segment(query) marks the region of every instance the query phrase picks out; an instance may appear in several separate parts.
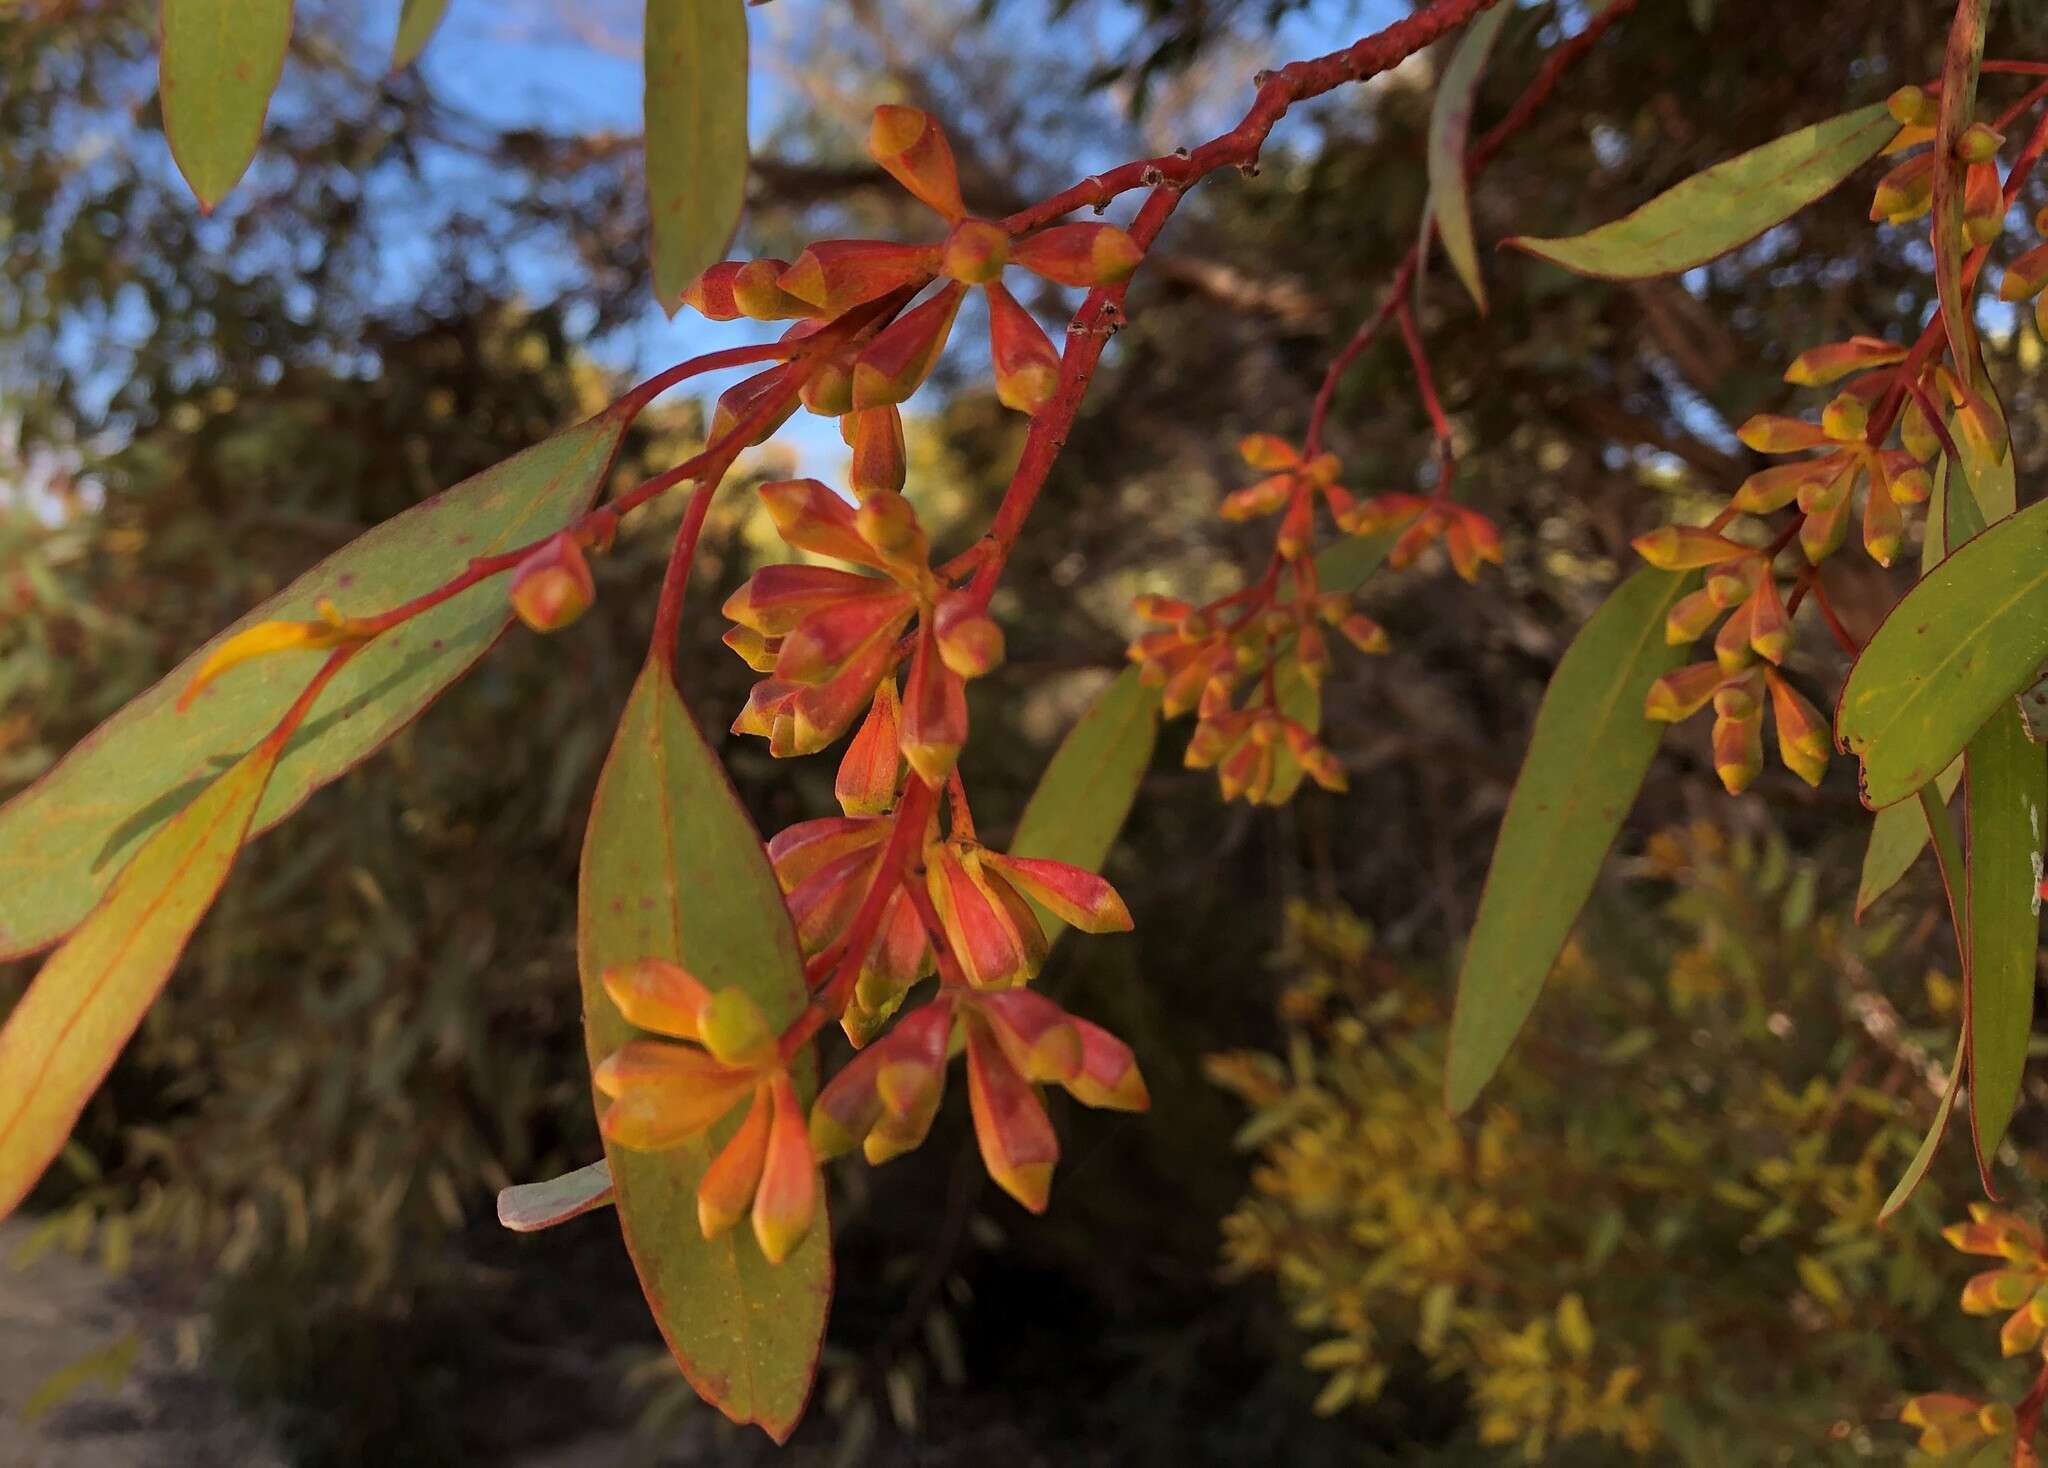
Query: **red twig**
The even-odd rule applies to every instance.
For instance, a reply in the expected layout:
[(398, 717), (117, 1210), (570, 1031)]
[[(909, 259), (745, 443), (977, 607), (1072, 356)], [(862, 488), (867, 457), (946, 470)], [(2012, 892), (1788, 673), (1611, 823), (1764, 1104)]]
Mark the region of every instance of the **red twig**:
[(699, 538), (717, 482), (707, 479), (693, 493), (676, 536), (664, 577), (650, 641), (649, 656), (672, 670), (674, 662), (683, 602)]
[(1455, 472), (1455, 457), (1450, 426), (1438, 395), (1425, 346), (1406, 292), (1395, 294), (1395, 314), (1414, 370), (1418, 391), (1432, 426), (1440, 472), (1435, 496), (1440, 499), (1449, 497)]

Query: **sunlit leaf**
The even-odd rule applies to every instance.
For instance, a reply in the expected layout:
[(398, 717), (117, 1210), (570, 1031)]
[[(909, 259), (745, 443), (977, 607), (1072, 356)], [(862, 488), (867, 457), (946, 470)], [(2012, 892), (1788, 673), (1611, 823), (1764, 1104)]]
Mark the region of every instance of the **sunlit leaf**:
[(654, 290), (662, 307), (673, 315), (684, 291), (701, 271), (721, 258), (736, 229), (743, 205), (748, 153), (747, 113), (748, 43), (744, 0), (648, 0), (645, 19), (645, 126)]
[[(578, 948), (588, 1050), (593, 1066), (635, 1035), (600, 984), (605, 969), (650, 956), (678, 962), (713, 990), (740, 986), (777, 1027), (787, 1023), (804, 1003), (805, 986), (796, 937), (757, 833), (664, 667), (650, 661), (635, 684), (598, 783), (581, 862)], [(696, 1189), (704, 1170), (743, 1118), (739, 1107), (706, 1135), (657, 1153), (606, 1146), (621, 1229), (656, 1322), (692, 1387), (731, 1418), (758, 1424), (779, 1442), (793, 1429), (811, 1388), (831, 1286), (829, 1231), (822, 1213), (803, 1242), (780, 1266), (767, 1263), (749, 1230), (734, 1228), (707, 1242), (699, 1231)]]
[(549, 1228), (611, 1203), (614, 1192), (609, 1163), (602, 1159), (555, 1178), (501, 1189), (497, 1201), (497, 1215), (501, 1226), (516, 1232), (531, 1232)]
[[(1160, 691), (1141, 684), (1136, 667), (1119, 674), (1096, 698), (1055, 751), (1023, 813), (1009, 850), (1013, 855), (1060, 861), (1099, 873), (1129, 813), (1156, 743), (1160, 713)], [(1067, 925), (1034, 903), (1048, 940), (1056, 939)]]
[(1674, 274), (1707, 262), (1751, 240), (1828, 192), (1892, 140), (1899, 128), (1883, 104), (1875, 104), (1799, 130), (1693, 175), (1619, 220), (1571, 238), (1513, 237), (1503, 242), (1581, 274), (1629, 280)]
[(392, 70), (402, 69), (417, 59), (444, 17), (449, 0), (404, 0), (391, 60)]
[(291, 32), (292, 0), (162, 0), (162, 42), (159, 79), (164, 127), (174, 159), (202, 206), (210, 211), (244, 174), (257, 149), (270, 98), (280, 76)]
[(2038, 946), (2044, 811), (2048, 811), (2048, 752), (2028, 739), (2017, 708), (2008, 700), (1970, 742), (1966, 757), (1968, 963), (1966, 968), (1972, 1131), (1985, 1177), (2018, 1095), (2031, 1028)]
[(1478, 16), (1458, 39), (1438, 85), (1431, 114), (1427, 154), (1431, 206), (1446, 254), (1482, 313), (1486, 310), (1487, 300), (1475, 246), (1467, 184), (1465, 154), (1477, 90), (1498, 33), (1516, 9), (1510, 4), (1500, 4)]
[(2003, 702), (2033, 682), (2048, 651), (2048, 505), (2035, 505), (1994, 525), (1942, 560), (1892, 609), (1850, 671), (1837, 716), (1837, 735), (1861, 760), (1865, 804), (1878, 808), (1908, 797), (1948, 765)]
[[(81, 922), (132, 851), (277, 722), (322, 656), (316, 652), (280, 654), (225, 673), (183, 714), (173, 704), (209, 652), (241, 629), (265, 620), (312, 619), (323, 597), (355, 615), (385, 610), (448, 581), (472, 558), (544, 538), (587, 508), (604, 482), (628, 419), (615, 409), (557, 435), (378, 526), (332, 555), (190, 655), (180, 666), (101, 725), (50, 771), (0, 810), (0, 956), (18, 955), (47, 945)], [(253, 830), (266, 830), (296, 810), (309, 795), (374, 752), (474, 663), (505, 629), (512, 617), (502, 580), (484, 582), (381, 637), (341, 672), (316, 715), (291, 743), (256, 813)]]
[(1695, 585), (1697, 576), (1645, 569), (1623, 582), (1579, 632), (1550, 680), (1499, 835), (1459, 979), (1446, 1066), (1446, 1103), (1454, 1113), (1469, 1106), (1503, 1060), (1540, 993), (1650, 767), (1664, 726), (1644, 718), (1644, 702), (1651, 683), (1683, 662), (1689, 650), (1666, 643), (1663, 623), (1672, 604)]
[(100, 904), (43, 966), (0, 1030), (0, 1217), (12, 1212), (62, 1147), (78, 1116), (168, 979), (188, 940), (224, 883), (279, 756), (275, 742), (265, 737), (138, 850)]

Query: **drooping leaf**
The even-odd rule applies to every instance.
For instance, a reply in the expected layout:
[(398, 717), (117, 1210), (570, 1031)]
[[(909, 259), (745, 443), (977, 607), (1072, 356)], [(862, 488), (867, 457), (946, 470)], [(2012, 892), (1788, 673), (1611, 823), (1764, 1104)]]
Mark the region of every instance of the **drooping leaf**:
[[(1901, 801), (1876, 811), (1858, 885), (1854, 911), (1859, 922), (1865, 912), (1909, 871), (1929, 842), (1929, 835), (1923, 813), (1915, 801)], [(1951, 799), (1964, 771), (1959, 759), (1942, 771), (1935, 781), (1939, 799), (1945, 806)]]
[(275, 741), (264, 737), (137, 851), (100, 904), (43, 966), (0, 1030), (0, 1218), (11, 1212), (62, 1148), (78, 1116), (167, 981), (190, 936), (224, 883), (279, 756)]
[(449, 0), (404, 0), (391, 60), (392, 70), (399, 70), (413, 63), (422, 52), (445, 15)]
[(1666, 644), (1663, 625), (1671, 605), (1694, 585), (1697, 576), (1645, 569), (1622, 583), (1575, 637), (1550, 682), (1504, 819), (1460, 973), (1446, 1065), (1446, 1099), (1453, 1113), (1467, 1108), (1499, 1066), (1539, 995), (1650, 767), (1664, 726), (1645, 719), (1643, 706), (1651, 683), (1683, 662), (1688, 650)]
[(1965, 1056), (1965, 1043), (1960, 1037), (1957, 1050), (1950, 1067), (1947, 1082), (1930, 1126), (1910, 1164), (1879, 1211), (1878, 1222), (1885, 1223), (1909, 1200), (1918, 1188), (1938, 1151), (1959, 1091)]
[(1465, 163), (1466, 148), (1478, 87), (1501, 26), (1516, 12), (1512, 4), (1500, 4), (1478, 16), (1458, 39), (1438, 85), (1431, 114), (1427, 154), (1431, 209), (1448, 258), (1482, 313), (1488, 306), (1474, 240)]
[[(779, 1029), (803, 1006), (806, 990), (796, 937), (758, 834), (664, 668), (651, 660), (635, 684), (597, 786), (581, 864), (578, 947), (588, 1052), (593, 1066), (635, 1034), (600, 984), (605, 969), (650, 956), (678, 962), (713, 990), (740, 986)], [(621, 1229), (655, 1319), (691, 1386), (733, 1420), (756, 1423), (781, 1442), (800, 1417), (813, 1379), (831, 1287), (829, 1232), (822, 1210), (809, 1235), (781, 1265), (770, 1265), (745, 1226), (706, 1241), (699, 1231), (696, 1189), (705, 1169), (743, 1118), (739, 1107), (704, 1136), (656, 1153), (606, 1146)], [(799, 1075), (799, 1092), (808, 1103), (812, 1078)]]
[(738, 224), (744, 199), (748, 152), (747, 112), (748, 42), (744, 0), (648, 0), (645, 17), (645, 125), (654, 289), (662, 308), (672, 315), (691, 281), (722, 256)]
[(280, 76), (291, 32), (292, 0), (162, 0), (162, 41), (159, 78), (164, 128), (174, 159), (204, 209), (211, 210), (244, 174), (256, 151), (270, 98)]
[(501, 1226), (516, 1232), (532, 1232), (549, 1228), (612, 1203), (614, 1192), (609, 1163), (603, 1158), (553, 1179), (503, 1188), (497, 1196), (497, 1215)]
[(1991, 1159), (2004, 1132), (2018, 1096), (2031, 1028), (2039, 934), (2044, 811), (2048, 811), (2048, 752), (2028, 739), (2017, 708), (2008, 700), (1970, 742), (1966, 758), (1968, 960), (1966, 966), (1971, 1113), (1980, 1169), (1988, 1183)]
[[(1160, 717), (1161, 692), (1140, 682), (1138, 668), (1127, 669), (1109, 684), (1076, 722), (1048, 763), (1020, 819), (1009, 849), (1016, 856), (1059, 861), (1099, 874), (1130, 811), (1156, 744)], [(1067, 925), (1034, 902), (1033, 907), (1050, 942), (1057, 939)]]
[[(180, 666), (101, 725), (42, 778), (0, 809), (0, 956), (16, 956), (47, 945), (81, 922), (134, 849), (276, 723), (318, 662), (318, 653), (286, 654), (250, 663), (221, 677), (183, 714), (173, 705), (209, 652), (240, 629), (261, 621), (310, 619), (323, 597), (358, 616), (388, 609), (450, 580), (472, 558), (528, 543), (559, 529), (588, 507), (605, 480), (629, 417), (615, 409), (547, 440), (378, 526), (332, 555), (188, 657)], [(266, 830), (296, 810), (311, 793), (365, 759), (470, 667), (505, 629), (512, 617), (502, 580), (483, 582), (377, 639), (339, 674), (318, 715), (293, 739), (257, 809), (253, 830)]]
[[(1837, 716), (1837, 735), (1861, 760), (1864, 803), (1876, 809), (1908, 797), (1950, 763), (2003, 702), (2033, 682), (2048, 651), (2048, 505), (2036, 505), (1992, 525), (1935, 566), (1890, 612), (1851, 669)], [(1949, 485), (1950, 506), (1963, 498)]]
[(1568, 238), (1513, 237), (1502, 243), (1538, 255), (1578, 274), (1618, 279), (1638, 279), (1673, 274), (1707, 262), (1751, 240), (1827, 193), (1892, 140), (1899, 130), (1883, 104), (1875, 104), (1799, 130), (1691, 176), (1626, 216), (1581, 235)]

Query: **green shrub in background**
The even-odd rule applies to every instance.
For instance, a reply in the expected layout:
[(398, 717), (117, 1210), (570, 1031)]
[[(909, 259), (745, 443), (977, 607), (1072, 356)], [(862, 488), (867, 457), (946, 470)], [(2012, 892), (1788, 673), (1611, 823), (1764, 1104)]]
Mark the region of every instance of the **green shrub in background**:
[(1574, 1445), (1593, 1462), (1647, 1458), (1697, 1464), (1899, 1460), (1906, 1434), (1892, 1423), (1908, 1395), (1933, 1383), (2006, 1382), (1987, 1332), (1955, 1310), (1959, 1263), (1936, 1235), (1943, 1213), (1971, 1194), (1966, 1147), (1952, 1144), (1914, 1204), (1883, 1232), (1875, 1215), (1917, 1146), (1941, 1079), (1937, 1019), (1954, 1028), (1955, 983), (1917, 964), (1895, 921), (1855, 929), (1815, 905), (1820, 872), (1775, 838), (1758, 841), (1701, 825), (1656, 836), (1638, 869), (1658, 887), (1654, 919), (1595, 926), (1566, 954), (1544, 1016), (1476, 1117), (1454, 1122), (1440, 1103), (1445, 1009), (1434, 988), (1374, 952), (1368, 928), (1340, 910), (1297, 907), (1284, 960), (1296, 976), (1281, 999), (1288, 1051), (1215, 1055), (1209, 1073), (1252, 1108), (1238, 1142), (1257, 1157), (1251, 1190), (1223, 1225), (1230, 1273), (1272, 1276), (1308, 1344), (1304, 1360), (1325, 1377), (1321, 1413), (1377, 1399), (1414, 1370), (1462, 1384), (1476, 1441), (1535, 1462)]

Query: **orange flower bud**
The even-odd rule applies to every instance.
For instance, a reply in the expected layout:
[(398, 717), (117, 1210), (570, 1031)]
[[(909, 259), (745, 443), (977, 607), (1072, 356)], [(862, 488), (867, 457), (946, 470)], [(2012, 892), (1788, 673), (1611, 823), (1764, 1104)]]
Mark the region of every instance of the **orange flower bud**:
[(755, 671), (764, 673), (772, 671), (780, 646), (780, 638), (769, 638), (750, 628), (743, 626), (734, 626), (724, 633), (721, 640)]
[(634, 1027), (684, 1039), (696, 1039), (699, 1035), (699, 1018), (712, 993), (679, 965), (663, 959), (649, 958), (604, 970), (600, 983), (624, 1019)]
[(994, 1181), (1028, 1210), (1041, 1213), (1047, 1205), (1052, 1174), (1058, 1158), (1057, 1138), (1036, 1091), (992, 1039), (984, 1025), (970, 1020), (967, 1029), (967, 1068), (970, 1100), (976, 1135), (986, 1170)]
[(1681, 646), (1694, 642), (1712, 626), (1724, 610), (1703, 589), (1687, 595), (1674, 604), (1666, 619), (1665, 639), (1668, 646)]
[(1460, 506), (1453, 506), (1444, 533), (1446, 547), (1456, 573), (1468, 583), (1475, 583), (1483, 563), (1502, 564), (1503, 556), (1498, 531), (1486, 516)]
[(1768, 454), (1780, 454), (1831, 446), (1830, 437), (1821, 426), (1781, 415), (1758, 414), (1746, 421), (1738, 430), (1739, 441), (1757, 452)]
[(885, 678), (877, 687), (868, 713), (840, 762), (835, 783), (835, 795), (848, 817), (880, 815), (894, 806), (901, 767), (898, 745), (899, 703), (895, 680)]
[(798, 823), (778, 833), (767, 845), (767, 851), (778, 880), (785, 893), (793, 892), (826, 868), (840, 863), (847, 857), (865, 852), (872, 859), (889, 834), (889, 822), (850, 814), (840, 818), (824, 818)]
[(322, 598), (316, 605), (319, 620), (258, 622), (222, 640), (204, 660), (178, 697), (177, 708), (182, 713), (219, 676), (239, 664), (279, 652), (297, 650), (331, 650), (375, 634), (360, 621), (342, 615), (332, 602)]
[(1809, 387), (1825, 386), (1853, 373), (1898, 363), (1906, 359), (1907, 349), (1872, 336), (1858, 335), (1847, 340), (1807, 349), (1796, 357), (1784, 373), (1784, 380), (1790, 384)]
[(777, 281), (782, 290), (814, 307), (823, 316), (832, 317), (905, 286), (920, 284), (938, 270), (939, 254), (937, 247), (868, 240), (841, 240), (817, 243), (804, 250)]
[(729, 728), (734, 733), (769, 738), (774, 742), (777, 729), (785, 722), (790, 722), (793, 731), (794, 703), (803, 686), (769, 677), (749, 690), (748, 700)]
[(595, 589), (591, 572), (580, 546), (567, 533), (556, 534), (522, 561), (513, 575), (508, 594), (513, 609), (521, 621), (537, 632), (553, 632), (574, 623), (594, 603)]
[(1149, 1093), (1130, 1048), (1109, 1032), (1087, 1020), (1076, 1017), (1071, 1020), (1080, 1036), (1082, 1056), (1079, 1074), (1064, 1083), (1070, 1094), (1089, 1107), (1141, 1113), (1149, 1108)]
[(1917, 461), (1927, 462), (1941, 451), (1941, 442), (1916, 398), (1908, 396), (1900, 416), (1900, 432), (1902, 445)]
[(1868, 424), (1869, 404), (1856, 394), (1844, 391), (1831, 400), (1823, 410), (1821, 421), (1822, 430), (1829, 438), (1839, 442), (1854, 442), (1861, 439)]
[(781, 537), (794, 548), (881, 570), (889, 569), (886, 561), (856, 527), (856, 508), (816, 479), (771, 482), (760, 487), (759, 495)]
[(1736, 673), (1753, 661), (1750, 633), (1754, 604), (1746, 601), (1731, 612), (1719, 630), (1714, 645), (1716, 661), (1724, 673)]
[(1923, 153), (1897, 165), (1881, 179), (1875, 191), (1869, 217), (1874, 222), (1904, 225), (1925, 215), (1932, 206), (1934, 157), (1932, 153)]
[(875, 336), (856, 358), (853, 374), (853, 400), (856, 410), (904, 402), (920, 387), (936, 363), (946, 343), (966, 287), (952, 282), (929, 300), (912, 309)]
[(842, 434), (852, 451), (848, 485), (863, 501), (875, 492), (900, 493), (907, 478), (907, 456), (900, 413), (894, 404), (845, 415), (841, 420)]
[(868, 140), (869, 155), (912, 195), (950, 221), (966, 213), (959, 187), (956, 164), (946, 135), (935, 119), (918, 109), (899, 105), (885, 105), (876, 107)]
[[(783, 390), (782, 366), (777, 365), (744, 380), (725, 391), (716, 401), (709, 431), (709, 441), (716, 443), (726, 438), (745, 420), (765, 403), (780, 395)], [(760, 425), (745, 441), (748, 446), (758, 445), (766, 441), (794, 413), (796, 404), (793, 397), (789, 404)]]
[[(1850, 502), (1849, 496), (1845, 493), (1828, 497), (1828, 501), (1808, 511), (1799, 528), (1798, 537), (1803, 553), (1811, 564), (1818, 564), (1839, 549), (1846, 537)], [(1846, 482), (1847, 476), (1837, 482)]]
[(912, 505), (902, 494), (893, 490), (877, 488), (869, 493), (853, 517), (857, 532), (890, 572), (914, 581), (926, 571), (929, 557), (929, 545)]
[(1950, 377), (1949, 381), (1959, 403), (1952, 425), (1974, 455), (1993, 462), (2003, 462), (2009, 446), (2006, 420), (1996, 398), (1968, 383)]
[(818, 1171), (810, 1149), (808, 1124), (787, 1073), (778, 1071), (771, 1080), (772, 1118), (763, 1167), (753, 1204), (752, 1224), (757, 1243), (770, 1264), (782, 1263), (808, 1233), (818, 1208)]
[(1741, 794), (1762, 770), (1762, 718), (1760, 709), (1743, 716), (1718, 715), (1712, 730), (1712, 751), (1715, 770), (1730, 795)]
[(698, 1219), (702, 1236), (709, 1240), (726, 1232), (745, 1214), (756, 1193), (765, 1165), (773, 1112), (770, 1088), (765, 1082), (758, 1087), (743, 1122), (705, 1171), (697, 1189)]
[(1904, 523), (1899, 506), (1890, 494), (1873, 483), (1866, 495), (1862, 527), (1863, 542), (1867, 553), (1881, 565), (1890, 567), (1903, 541)]
[(793, 320), (812, 318), (818, 314), (816, 306), (784, 291), (778, 279), (789, 268), (786, 261), (764, 258), (748, 262), (735, 272), (731, 280), (731, 300), (741, 315), (760, 321)]
[(819, 416), (841, 418), (853, 411), (852, 394), (852, 375), (855, 352), (850, 345), (819, 362), (799, 390), (800, 399), (808, 411)]
[(728, 598), (721, 611), (724, 616), (771, 639), (786, 635), (814, 612), (849, 598), (898, 596), (900, 591), (891, 581), (835, 568), (793, 563), (778, 563), (762, 568)]
[(1676, 722), (1689, 718), (1703, 708), (1726, 679), (1726, 675), (1717, 662), (1705, 662), (1686, 666), (1660, 678), (1651, 686), (1645, 700), (1645, 717), (1655, 721)]
[(1639, 555), (1652, 566), (1664, 570), (1689, 570), (1734, 560), (1754, 554), (1753, 548), (1729, 540), (1715, 532), (1699, 528), (1666, 525), (1637, 537), (1631, 543)]
[(849, 598), (813, 613), (782, 639), (773, 673), (779, 680), (812, 685), (831, 678), (878, 643), (887, 649), (903, 631), (916, 607), (908, 593), (897, 592), (894, 596)]
[(1970, 246), (1985, 246), (1996, 240), (2003, 228), (2006, 209), (2000, 177), (1995, 162), (1978, 162), (1969, 165), (1965, 173), (1963, 196), (1963, 233)]
[(983, 285), (999, 280), (1010, 254), (1010, 236), (1001, 227), (986, 220), (968, 218), (957, 221), (942, 248), (941, 270), (954, 280), (971, 285)]
[(984, 288), (989, 310), (991, 350), (996, 396), (1006, 408), (1034, 415), (1053, 399), (1061, 369), (1060, 355), (1044, 329), (998, 282), (990, 281)]
[(1338, 625), (1338, 630), (1361, 652), (1369, 655), (1382, 654), (1388, 651), (1389, 639), (1384, 629), (1372, 619), (1362, 614), (1354, 613), (1345, 617)]
[(1143, 251), (1129, 235), (1115, 226), (1097, 223), (1075, 223), (1052, 226), (1013, 244), (1011, 262), (1052, 282), (1068, 286), (1089, 288), (1117, 283), (1129, 278), (1143, 258)]
[(2002, 300), (2012, 302), (2034, 299), (2048, 284), (2048, 243), (2029, 250), (2007, 265), (2000, 284), (1999, 295)]
[(981, 848), (961, 840), (949, 840), (926, 849), (927, 889), (967, 982), (979, 988), (1000, 988), (1028, 982), (1037, 974), (1048, 947), (1037, 917), (1013, 885), (988, 871)]
[(1129, 912), (1119, 895), (1106, 880), (1081, 868), (1057, 861), (1012, 856), (983, 851), (979, 857), (981, 864), (1072, 927), (1090, 934), (1129, 931), (1133, 927)]
[(1984, 1315), (2017, 1309), (2029, 1301), (2042, 1282), (2040, 1274), (2032, 1270), (2003, 1269), (1984, 1272), (1972, 1277), (1966, 1284), (1960, 1299), (1961, 1309), (1967, 1314)]
[(2029, 1353), (2041, 1344), (2048, 1322), (2037, 1316), (2031, 1308), (2022, 1308), (2009, 1317), (2000, 1331), (1999, 1337), (2002, 1354), (2009, 1357)]
[(2004, 136), (1983, 122), (1972, 122), (1956, 139), (1955, 154), (1960, 161), (1972, 165), (1984, 164), (1993, 160), (2004, 141)]
[(1759, 582), (1764, 564), (1760, 555), (1720, 564), (1710, 570), (1706, 578), (1704, 590), (1709, 600), (1720, 610), (1731, 609), (1747, 598)]
[(1787, 768), (1811, 786), (1818, 786), (1825, 774), (1830, 756), (1830, 736), (1826, 722), (1815, 708), (1774, 670), (1766, 669), (1766, 678), (1771, 697), (1781, 759)]
[(1885, 491), (1897, 505), (1924, 504), (1932, 495), (1932, 481), (1928, 471), (1914, 460), (1909, 452), (1901, 450), (1881, 454), (1877, 461), (1877, 473), (1883, 482)]
[(1359, 504), (1345, 530), (1354, 535), (1373, 535), (1399, 528), (1415, 520), (1430, 506), (1426, 498), (1411, 494), (1393, 493), (1374, 497)]
[(968, 722), (963, 679), (943, 664), (928, 628), (917, 637), (904, 692), (899, 742), (905, 757), (927, 784), (937, 785), (950, 773), (967, 736)]
[(1144, 594), (1134, 598), (1132, 604), (1135, 614), (1143, 620), (1177, 626), (1193, 613), (1194, 607), (1186, 601), (1154, 594)]
[(1013, 1065), (1027, 1080), (1067, 1082), (1079, 1076), (1083, 1057), (1080, 1034), (1071, 1017), (1054, 1002), (1029, 987), (990, 991), (977, 997), (974, 1008)]
[(1312, 623), (1305, 623), (1300, 627), (1295, 648), (1295, 662), (1302, 676), (1311, 686), (1320, 688), (1332, 665), (1326, 641), (1320, 627)]
[(935, 604), (932, 616), (932, 633), (945, 666), (963, 679), (985, 676), (1001, 663), (1004, 653), (1004, 635), (994, 620), (978, 608), (970, 595), (962, 590), (941, 595)]
[(1892, 117), (1903, 126), (1932, 127), (1938, 118), (1938, 102), (1919, 85), (1908, 84), (1895, 90), (1887, 99), (1887, 107)]
[(701, 1010), (698, 1019), (701, 1043), (720, 1063), (737, 1068), (756, 1066), (774, 1054), (776, 1035), (756, 1001), (742, 989), (731, 987), (714, 991)]
[(694, 1138), (732, 1109), (755, 1086), (754, 1072), (727, 1067), (695, 1047), (653, 1040), (633, 1040), (606, 1058), (593, 1070), (593, 1083), (612, 1102), (599, 1120), (606, 1139), (633, 1150), (661, 1150)]
[(897, 657), (894, 631), (885, 629), (886, 635), (873, 635), (842, 667), (823, 682), (800, 686), (790, 705), (792, 723), (786, 731), (779, 724), (771, 737), (771, 755), (778, 757), (815, 753), (837, 740), (870, 703), (877, 685), (892, 669)]
[(1297, 560), (1308, 551), (1313, 535), (1314, 523), (1314, 501), (1305, 491), (1294, 498), (1283, 515), (1276, 536), (1276, 549), (1282, 558), (1289, 561)]
[(1251, 434), (1240, 441), (1239, 452), (1247, 464), (1258, 470), (1272, 472), (1301, 467), (1300, 457), (1296, 449), (1284, 439), (1269, 433)]
[(1760, 580), (1749, 604), (1748, 619), (1751, 647), (1762, 657), (1773, 663), (1780, 663), (1789, 646), (1789, 624), (1774, 576), (1767, 574)]
[(1274, 513), (1289, 503), (1295, 489), (1296, 477), (1292, 471), (1273, 475), (1254, 484), (1234, 491), (1221, 502), (1218, 512), (1224, 520), (1239, 522)]
[(709, 266), (683, 292), (681, 301), (708, 319), (721, 322), (737, 319), (743, 314), (735, 298), (734, 290), (736, 279), (746, 262), (728, 260)]

